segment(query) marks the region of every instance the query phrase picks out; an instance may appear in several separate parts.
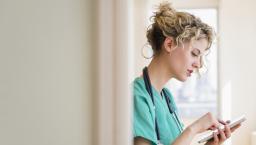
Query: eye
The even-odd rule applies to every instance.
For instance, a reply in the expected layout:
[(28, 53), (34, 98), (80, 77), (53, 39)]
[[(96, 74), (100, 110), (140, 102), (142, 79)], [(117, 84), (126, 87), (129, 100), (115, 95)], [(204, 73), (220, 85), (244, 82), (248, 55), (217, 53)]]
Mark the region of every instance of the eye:
[(196, 53), (194, 52), (191, 52), (192, 56), (196, 57), (200, 56)]

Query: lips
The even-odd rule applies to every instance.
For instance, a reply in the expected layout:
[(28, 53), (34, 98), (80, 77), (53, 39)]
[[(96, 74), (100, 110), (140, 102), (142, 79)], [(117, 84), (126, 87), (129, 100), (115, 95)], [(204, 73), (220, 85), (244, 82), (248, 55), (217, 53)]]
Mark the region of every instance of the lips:
[(193, 73), (193, 70), (188, 70), (189, 73)]
[(188, 71), (188, 76), (192, 76), (191, 75), (193, 72), (193, 70), (189, 70), (188, 68), (187, 73)]

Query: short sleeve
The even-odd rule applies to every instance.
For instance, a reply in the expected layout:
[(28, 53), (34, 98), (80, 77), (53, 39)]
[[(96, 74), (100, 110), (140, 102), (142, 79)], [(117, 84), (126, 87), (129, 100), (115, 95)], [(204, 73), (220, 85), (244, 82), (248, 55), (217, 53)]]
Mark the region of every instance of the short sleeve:
[(142, 137), (150, 141), (151, 141), (152, 144), (157, 144), (157, 139), (155, 131), (154, 116), (153, 109), (152, 111), (153, 104), (149, 104), (148, 100), (144, 96), (136, 94), (134, 94), (134, 102), (133, 107), (134, 105), (133, 116), (133, 136), (136, 137)]

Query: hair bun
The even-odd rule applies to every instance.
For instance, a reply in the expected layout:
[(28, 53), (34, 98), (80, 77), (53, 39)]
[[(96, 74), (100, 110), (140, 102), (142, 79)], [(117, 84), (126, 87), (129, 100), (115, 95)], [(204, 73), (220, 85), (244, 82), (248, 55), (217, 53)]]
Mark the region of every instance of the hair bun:
[(154, 55), (160, 53), (162, 48), (162, 44), (163, 44), (166, 37), (172, 37), (174, 40), (174, 44), (178, 45), (183, 44), (186, 40), (190, 41), (194, 39), (198, 40), (203, 38), (207, 40), (209, 45), (207, 49), (209, 48), (212, 42), (213, 38), (213, 31), (211, 27), (205, 23), (203, 23), (200, 19), (189, 13), (176, 11), (171, 5), (171, 3), (167, 2), (163, 2), (157, 7), (157, 11), (155, 12), (151, 18), (153, 18), (153, 22), (149, 28), (148, 26), (147, 34), (147, 38), (150, 45), (151, 45), (154, 52)]
[(155, 15), (156, 19), (158, 17), (165, 16), (163, 17), (168, 16), (172, 16), (176, 14), (176, 10), (171, 6), (171, 3), (166, 1), (166, 2), (161, 3), (158, 7), (158, 11), (154, 13), (157, 15)]

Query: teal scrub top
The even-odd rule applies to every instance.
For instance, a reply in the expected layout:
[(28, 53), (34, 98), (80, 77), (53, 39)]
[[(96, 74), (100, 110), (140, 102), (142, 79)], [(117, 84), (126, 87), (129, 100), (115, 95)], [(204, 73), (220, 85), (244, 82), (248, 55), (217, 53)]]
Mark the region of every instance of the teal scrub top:
[[(133, 85), (133, 137), (142, 137), (150, 141), (153, 145), (157, 145), (157, 137), (155, 129), (155, 114), (157, 117), (157, 119), (161, 143), (165, 145), (171, 145), (176, 138), (180, 135), (180, 131), (178, 127), (174, 117), (169, 111), (165, 98), (160, 95), (156, 89), (152, 86), (153, 96), (154, 94), (155, 106), (155, 110), (150, 96), (147, 91), (145, 85), (144, 81), (142, 77), (139, 77), (134, 80)], [(170, 92), (167, 88), (164, 88), (169, 96), (171, 101), (171, 105), (175, 108), (177, 115), (177, 108), (175, 103), (173, 97)], [(180, 124), (182, 128), (184, 127), (183, 123), (180, 123)], [(180, 122), (181, 122), (179, 118), (178, 116), (179, 123)]]

